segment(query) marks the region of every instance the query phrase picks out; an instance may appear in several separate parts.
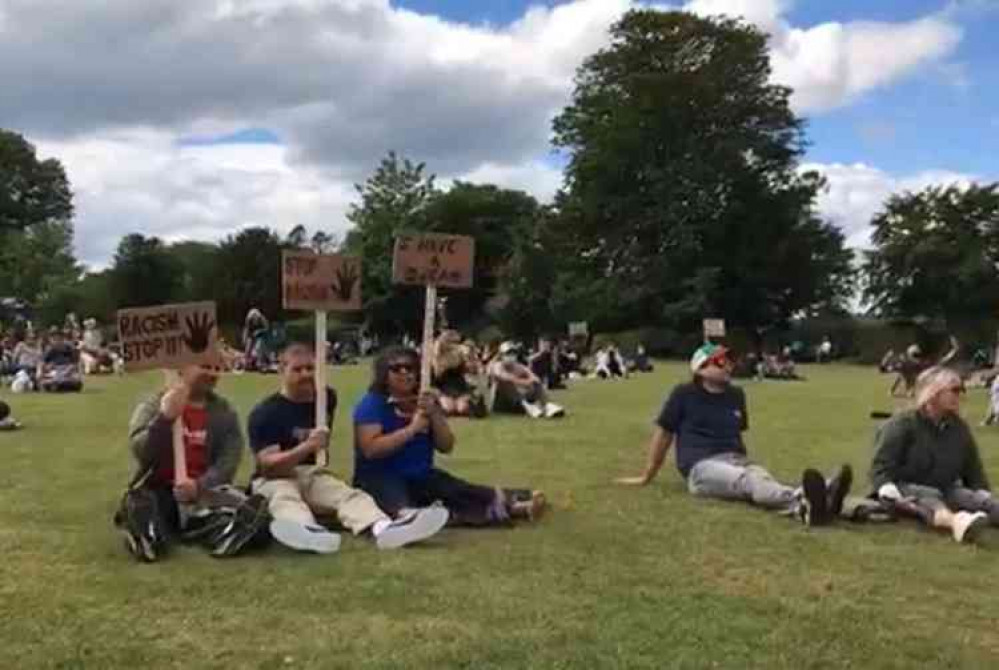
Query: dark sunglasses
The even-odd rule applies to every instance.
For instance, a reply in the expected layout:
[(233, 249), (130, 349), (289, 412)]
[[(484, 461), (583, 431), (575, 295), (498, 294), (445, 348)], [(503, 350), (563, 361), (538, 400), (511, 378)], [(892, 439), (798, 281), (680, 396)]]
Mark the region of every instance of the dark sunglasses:
[(399, 363), (388, 366), (388, 370), (393, 373), (398, 374), (414, 373), (415, 369), (413, 365), (405, 363)]

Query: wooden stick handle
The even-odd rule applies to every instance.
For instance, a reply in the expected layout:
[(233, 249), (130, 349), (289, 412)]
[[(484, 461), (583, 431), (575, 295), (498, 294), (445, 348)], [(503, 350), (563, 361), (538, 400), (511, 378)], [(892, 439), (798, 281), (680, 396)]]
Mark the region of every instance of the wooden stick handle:
[(173, 456), (174, 456), (174, 479), (175, 483), (183, 482), (188, 480), (188, 476), (184, 438), (183, 418), (181, 417), (173, 421), (172, 428)]
[[(327, 426), (327, 402), (326, 379), (327, 345), (327, 313), (323, 311), (317, 311), (315, 315), (315, 342), (316, 358), (315, 381), (315, 407), (316, 411), (315, 424), (317, 428)], [(321, 467), (326, 467), (328, 463), (328, 453), (326, 448), (316, 453), (316, 464)]]
[(432, 284), (426, 286), (426, 294), (422, 344), (421, 351), (420, 388), (421, 393), (429, 390), (431, 383), (431, 366), (434, 347), (434, 333), (436, 316), (437, 296), (437, 286)]

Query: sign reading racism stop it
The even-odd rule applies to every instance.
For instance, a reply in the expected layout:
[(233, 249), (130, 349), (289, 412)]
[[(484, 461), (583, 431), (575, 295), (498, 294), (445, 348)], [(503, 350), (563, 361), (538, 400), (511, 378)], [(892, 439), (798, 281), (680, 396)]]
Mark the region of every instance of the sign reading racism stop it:
[(126, 369), (132, 371), (160, 368), (175, 369), (194, 364), (217, 365), (220, 359), (218, 352), (218, 332), (216, 316), (216, 306), (214, 302), (199, 302), (120, 310), (117, 314), (118, 332)]
[(283, 305), (285, 309), (316, 311), (349, 311), (361, 309), (361, 260), (355, 257), (329, 254), (321, 255), (306, 251), (283, 251), (282, 256), (282, 283)]
[(473, 285), (474, 239), (470, 237), (438, 234), (422, 234), (420, 235), (402, 235), (396, 238), (393, 261), (393, 281), (400, 284), (423, 285), (451, 288), (469, 288)]

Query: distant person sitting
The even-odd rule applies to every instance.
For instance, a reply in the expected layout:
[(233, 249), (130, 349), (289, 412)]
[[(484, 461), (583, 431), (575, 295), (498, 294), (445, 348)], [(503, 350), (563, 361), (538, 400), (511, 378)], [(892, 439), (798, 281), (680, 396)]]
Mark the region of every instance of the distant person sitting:
[(13, 374), (23, 373), (27, 375), (33, 384), (36, 382), (42, 361), (43, 353), (37, 338), (33, 332), (28, 332), (23, 340), (14, 347), (12, 355)]
[(604, 379), (619, 378), (626, 377), (627, 373), (623, 360), (614, 343), (610, 343), (607, 345), (599, 348), (595, 355), (595, 359), (594, 376)]
[(630, 368), (640, 373), (650, 373), (654, 371), (654, 366), (645, 349), (644, 345), (640, 344), (636, 348), (635, 356), (632, 360)]
[(491, 384), (492, 401), (491, 410), (495, 412), (517, 414), (524, 413), (533, 418), (555, 418), (564, 416), (565, 412), (564, 408), (550, 401), (546, 390), (538, 377), (527, 367), (519, 362), (517, 344), (507, 341), (500, 346), (498, 358), (490, 364), (488, 372)]
[(921, 347), (917, 344), (910, 345), (898, 364), (896, 377), (889, 392), (891, 396), (898, 396), (898, 387), (903, 386), (903, 396), (908, 397), (914, 397), (916, 382), (920, 374), (934, 365), (945, 366), (954, 360), (959, 350), (959, 345), (956, 339), (952, 335), (949, 339), (950, 349), (936, 363), (931, 359), (924, 356)]
[(826, 363), (831, 361), (833, 353), (833, 346), (829, 337), (825, 336), (816, 350), (816, 359), (818, 363)]
[(47, 392), (78, 392), (82, 390), (83, 385), (78, 352), (74, 346), (68, 342), (63, 331), (57, 329), (50, 332), (48, 345), (43, 356), (38, 379), (38, 387)]
[(882, 357), (879, 363), (879, 372), (884, 373), (895, 372), (899, 364), (898, 357), (894, 349), (889, 348)]
[(896, 414), (878, 430), (876, 441), (876, 451), (870, 471), (871, 481), (877, 497), (894, 507), (898, 512), (916, 517), (929, 527), (949, 530), (956, 542), (973, 542), (986, 525), (999, 526), (999, 501), (994, 497), (972, 432), (960, 415), (960, 402), (965, 392), (961, 376), (948, 368), (931, 367), (920, 374), (916, 382), (916, 409)]
[(469, 357), (470, 353), (462, 343), (460, 335), (457, 331), (445, 330), (438, 337), (434, 344), (432, 363), (433, 386), (440, 392), (439, 400), (442, 408), (448, 416), (469, 416), (472, 412), (474, 389), (467, 379), (470, 369)]
[(23, 426), (12, 416), (10, 406), (4, 401), (0, 400), (0, 431), (8, 431), (20, 429)]
[(84, 374), (89, 375), (101, 373), (109, 373), (115, 371), (116, 363), (112, 354), (106, 347), (103, 334), (98, 326), (96, 319), (90, 318), (84, 320), (84, 328), (79, 351)]
[(732, 364), (724, 347), (706, 343), (693, 354), (689, 365), (694, 376), (692, 382), (678, 385), (672, 391), (656, 421), (656, 428), (649, 446), (647, 464), (642, 475), (618, 479), (618, 483), (629, 485), (648, 485), (658, 473), (671, 446), (676, 443), (676, 463), (690, 493), (700, 496), (745, 501), (764, 508), (776, 510), (798, 517), (806, 525), (816, 526), (830, 523), (840, 512), (852, 480), (852, 471), (845, 465), (828, 484), (817, 470), (807, 469), (803, 472), (800, 486), (794, 487), (780, 483), (765, 468), (750, 461), (742, 435), (750, 426), (744, 390), (731, 384)]
[(544, 386), (548, 389), (557, 389), (564, 388), (559, 362), (558, 350), (548, 338), (540, 338), (537, 347), (528, 357), (528, 365), (535, 376), (539, 378)]

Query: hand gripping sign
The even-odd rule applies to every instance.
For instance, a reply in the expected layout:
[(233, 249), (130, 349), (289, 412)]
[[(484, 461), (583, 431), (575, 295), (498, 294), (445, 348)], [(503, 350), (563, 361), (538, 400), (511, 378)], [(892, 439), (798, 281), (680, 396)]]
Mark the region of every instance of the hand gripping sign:
[[(156, 369), (177, 369), (196, 364), (217, 366), (220, 361), (215, 302), (198, 302), (119, 310), (117, 314), (118, 331), (125, 368), (129, 371)], [(178, 419), (173, 426), (173, 442), (175, 483), (188, 480), (184, 447), (182, 419)]]
[[(322, 255), (302, 250), (287, 250), (282, 252), (282, 287), (283, 305), (284, 309), (315, 311), (316, 397), (316, 411), (315, 426), (326, 426), (327, 414), (326, 371), (327, 345), (327, 311), (354, 311), (362, 309), (361, 292), (361, 260), (354, 257), (332, 254)], [(328, 462), (326, 450), (317, 453), (317, 464), (323, 468)]]
[(426, 293), (421, 361), (420, 392), (428, 390), (430, 385), (432, 352), (433, 348), (438, 287), (457, 288), (470, 288), (473, 284), (474, 254), (474, 238), (464, 236), (433, 234), (404, 234), (396, 238), (393, 260), (393, 281), (398, 284), (421, 285), (426, 286)]

